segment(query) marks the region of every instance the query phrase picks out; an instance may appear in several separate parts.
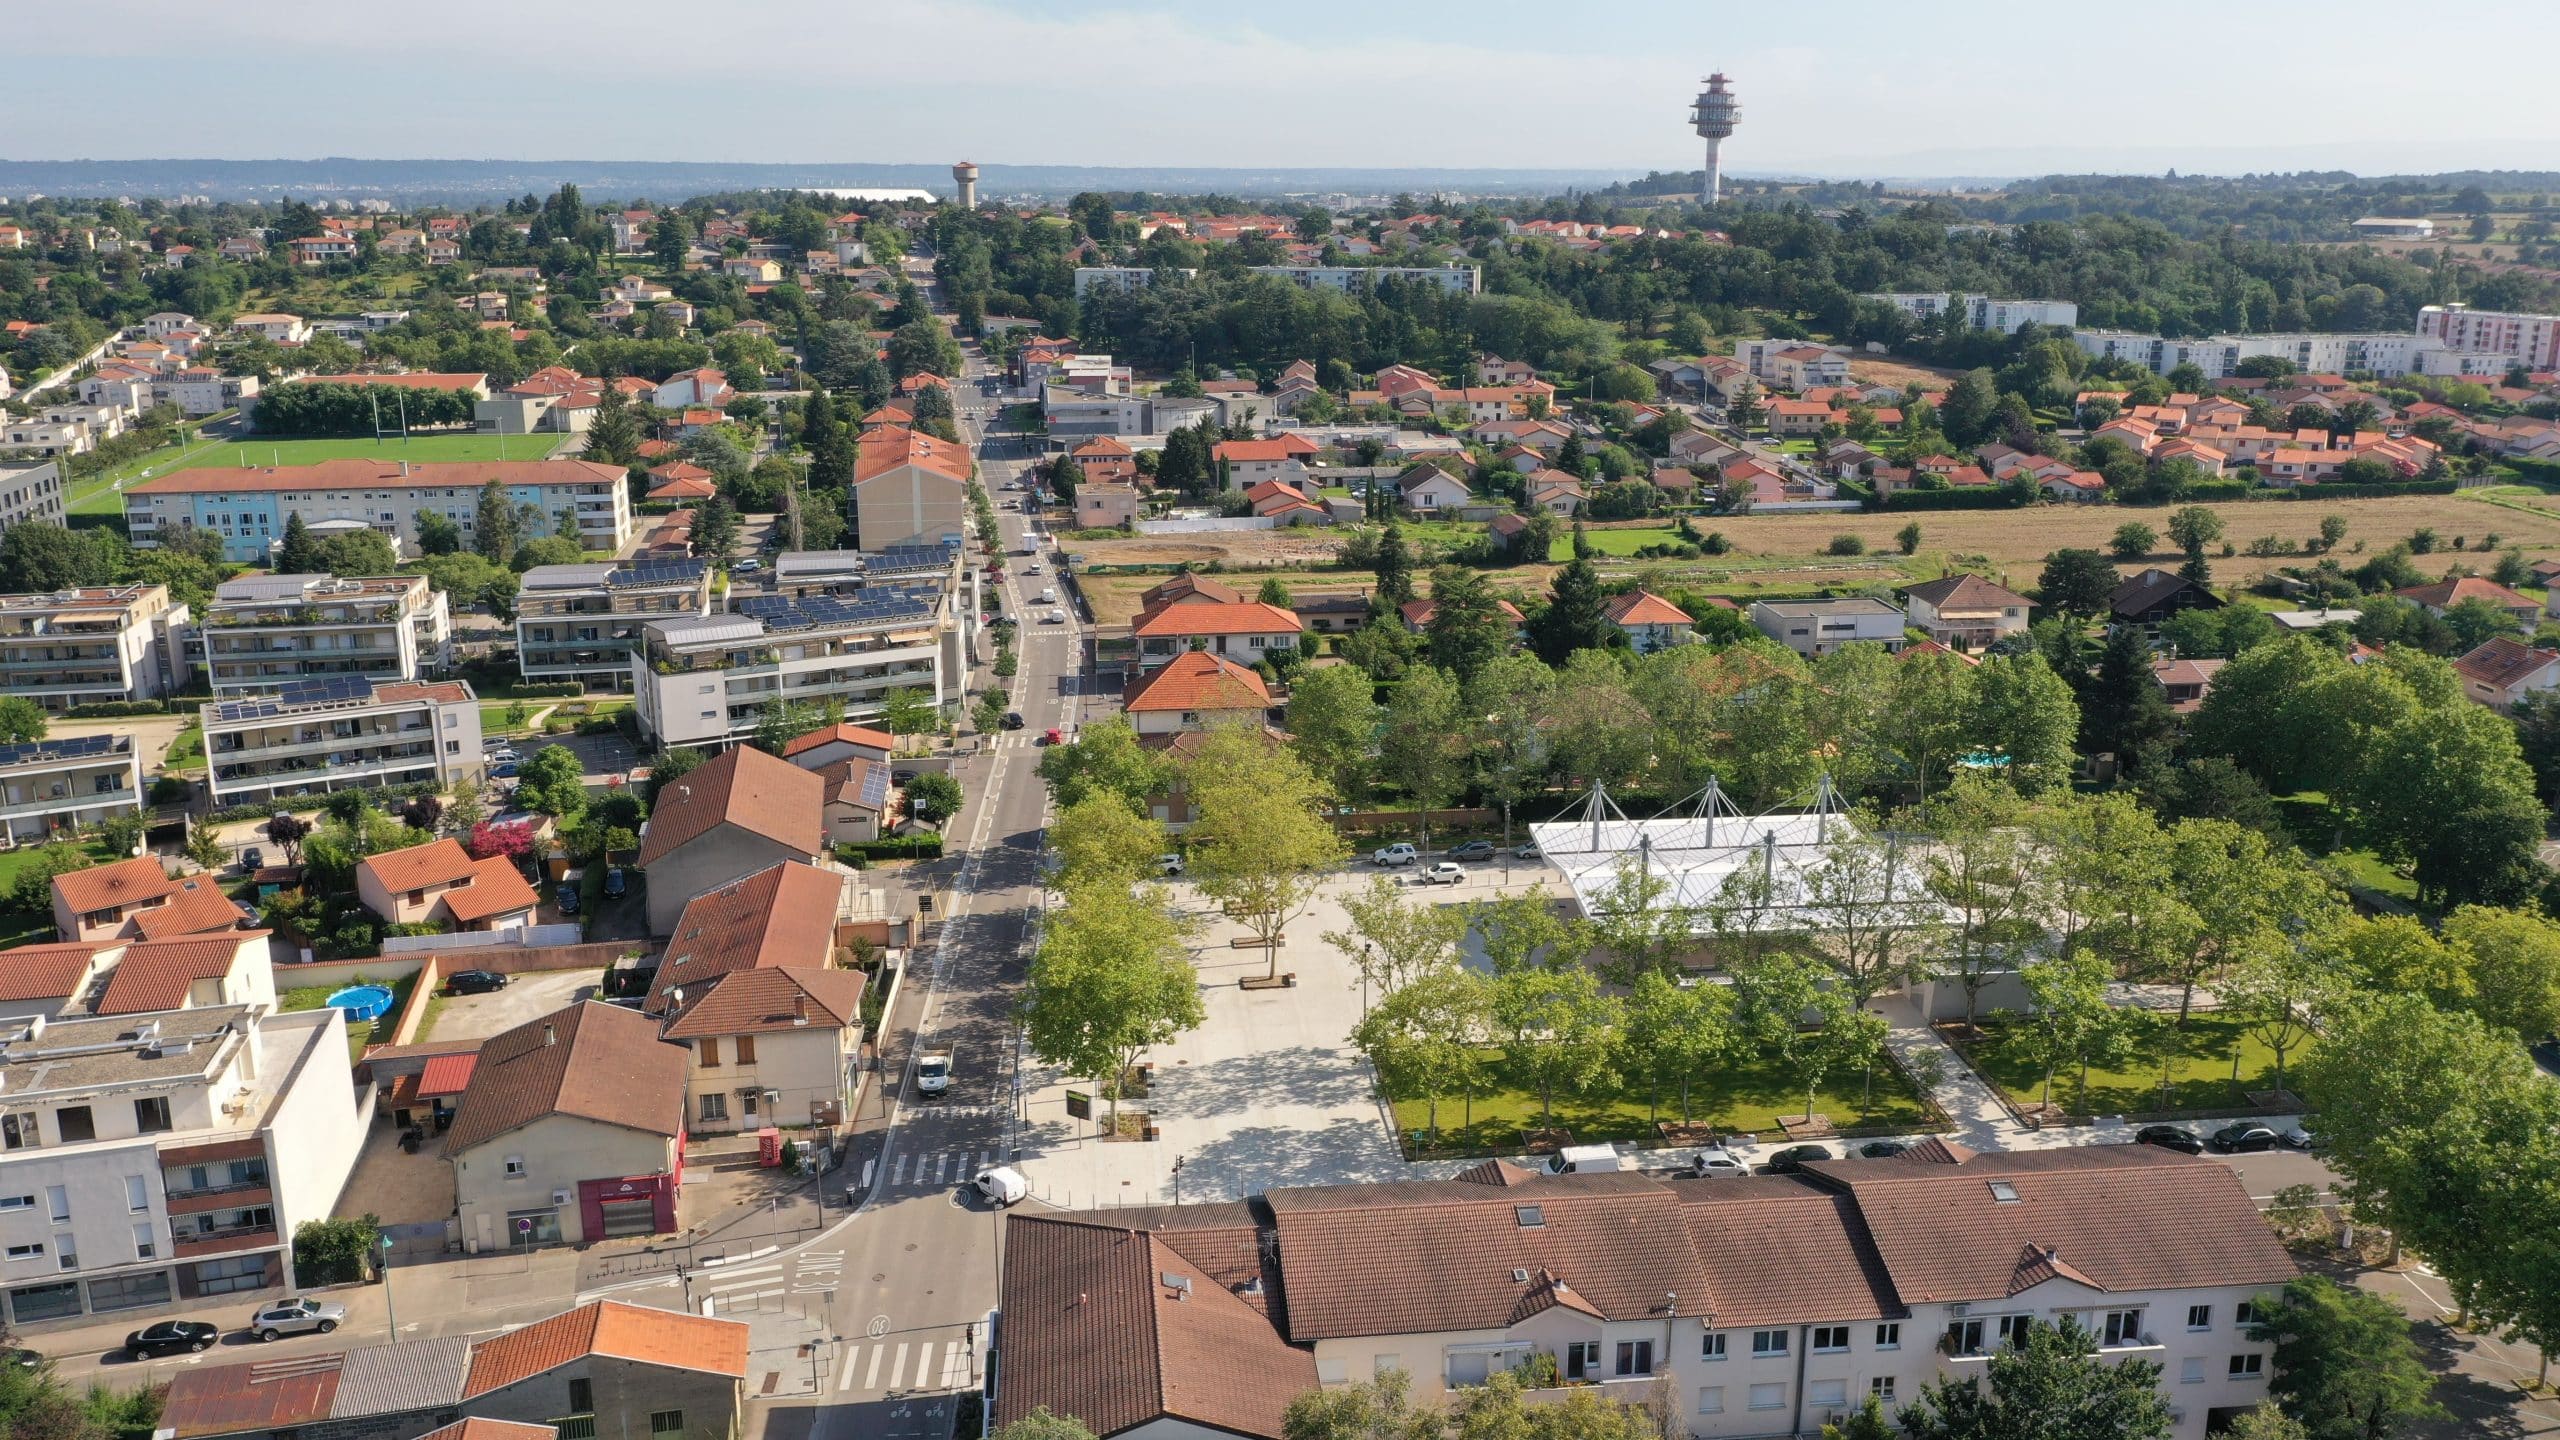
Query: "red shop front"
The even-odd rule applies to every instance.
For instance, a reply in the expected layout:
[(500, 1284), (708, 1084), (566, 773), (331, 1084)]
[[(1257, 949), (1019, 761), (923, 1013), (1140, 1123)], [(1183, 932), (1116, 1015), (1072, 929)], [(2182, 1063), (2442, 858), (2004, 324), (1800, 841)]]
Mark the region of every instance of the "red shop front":
[(581, 1233), (591, 1241), (595, 1240), (668, 1233), (677, 1229), (678, 1182), (676, 1173), (580, 1181)]

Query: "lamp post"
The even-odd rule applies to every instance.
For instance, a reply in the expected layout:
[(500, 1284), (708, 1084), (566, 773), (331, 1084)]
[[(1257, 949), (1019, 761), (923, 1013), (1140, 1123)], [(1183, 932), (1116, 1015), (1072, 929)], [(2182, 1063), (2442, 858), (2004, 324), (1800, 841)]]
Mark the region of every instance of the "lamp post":
[(1178, 1207), (1182, 1203), (1181, 1176), (1184, 1165), (1184, 1157), (1178, 1156), (1171, 1167), (1171, 1173), (1174, 1184), (1175, 1198)]
[(388, 1321), (388, 1339), (397, 1342), (396, 1308), (391, 1281), (390, 1253), (394, 1244), (390, 1236), (380, 1236), (379, 1245), (383, 1253), (383, 1280)]

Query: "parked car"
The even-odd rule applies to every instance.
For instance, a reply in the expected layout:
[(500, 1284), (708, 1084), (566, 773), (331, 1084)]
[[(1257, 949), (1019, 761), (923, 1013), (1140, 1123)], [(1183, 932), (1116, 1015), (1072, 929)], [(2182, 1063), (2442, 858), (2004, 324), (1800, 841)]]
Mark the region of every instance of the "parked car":
[(1036, 561), (1024, 566), (1021, 573), (1027, 576), (1039, 576), (1042, 572), (1041, 567)]
[(1897, 1156), (1912, 1148), (1912, 1141), (1897, 1139), (1881, 1139), (1867, 1142), (1858, 1147), (1855, 1153), (1860, 1158), (1873, 1159)]
[(564, 882), (556, 888), (555, 897), (557, 908), (563, 915), (574, 915), (580, 912), (581, 900), (578, 885)]
[(2250, 1153), (2276, 1149), (2282, 1145), (2282, 1137), (2270, 1127), (2252, 1122), (2237, 1122), (2214, 1133), (2206, 1143), (2217, 1153)]
[(1066, 623), (1066, 617), (1062, 611), (1053, 608), (1045, 614), (1044, 623), (1054, 625), (1062, 625)]
[(1444, 861), (1434, 863), (1420, 869), (1415, 877), (1415, 883), (1427, 885), (1436, 884), (1459, 884), (1467, 877), (1464, 868), (1454, 862)]
[(43, 1366), (46, 1358), (35, 1350), (17, 1347), (0, 1349), (0, 1365), (23, 1369), (33, 1369)]
[(125, 1340), (124, 1349), (136, 1359), (183, 1352), (201, 1352), (211, 1347), (219, 1337), (219, 1328), (209, 1323), (190, 1321), (163, 1321), (130, 1333)]
[(1515, 858), (1526, 860), (1536, 860), (1542, 858), (1542, 852), (1537, 842), (1531, 841), (1520, 845), (1513, 851)]
[(1416, 863), (1420, 855), (1412, 844), (1399, 842), (1375, 850), (1371, 857), (1372, 863), (1384, 867), (1393, 867)]
[(916, 1088), (921, 1095), (938, 1096), (948, 1092), (953, 1070), (953, 1060), (950, 1052), (934, 1051), (922, 1054), (917, 1061)]
[(1045, 746), (1053, 746), (1063, 743), (1063, 737), (1060, 729), (1052, 727), (1045, 730), (1040, 743)]
[(1054, 588), (1043, 588), (1036, 598), (1036, 603), (1043, 604), (1054, 604), (1057, 598)]
[(1024, 718), (1018, 711), (1009, 711), (1004, 714), (1001, 723), (1001, 728), (1009, 731), (1023, 729), (1026, 723)]
[(1746, 1162), (1721, 1145), (1707, 1147), (1695, 1153), (1680, 1173), (1688, 1177), (1713, 1179), (1746, 1177), (1751, 1172)]
[(628, 891), (627, 871), (617, 866), (607, 870), (603, 884), (603, 894), (608, 898), (622, 898)]
[(488, 993), (507, 988), (509, 977), (500, 973), (476, 969), (456, 971), (446, 979), (447, 994), (458, 995)]
[(997, 1166), (979, 1172), (973, 1183), (980, 1196), (995, 1208), (1002, 1209), (1025, 1198), (1028, 1193), (1027, 1182), (1019, 1171), (1009, 1166)]
[(253, 872), (264, 867), (266, 862), (262, 848), (254, 845), (243, 849), (240, 854), (240, 864), (244, 872)]
[(2188, 1154), (2201, 1154), (2204, 1148), (2204, 1141), (2191, 1131), (2176, 1125), (2156, 1124), (2143, 1127), (2135, 1134), (2134, 1143), (2155, 1146)]
[(519, 763), (521, 758), (517, 751), (509, 746), (503, 745), (484, 751), (484, 759), (490, 764), (512, 764)]
[(1158, 857), (1156, 863), (1159, 874), (1167, 876), (1179, 876), (1185, 873), (1185, 860), (1180, 854), (1168, 853)]
[(308, 1297), (295, 1297), (261, 1308), (253, 1317), (248, 1328), (263, 1342), (271, 1342), (286, 1334), (307, 1333), (331, 1334), (344, 1320), (347, 1312), (342, 1304), (322, 1302)]
[(1796, 1173), (1808, 1162), (1835, 1159), (1828, 1147), (1815, 1144), (1805, 1144), (1790, 1147), (1777, 1151), (1758, 1173), (1773, 1175)]
[(1472, 861), (1492, 858), (1496, 848), (1492, 842), (1484, 840), (1474, 840), (1452, 847), (1447, 853), (1447, 858), (1456, 861)]
[(1633, 1170), (1637, 1166), (1632, 1157), (1619, 1154), (1612, 1146), (1603, 1144), (1564, 1147), (1549, 1157), (1545, 1167), (1549, 1174), (1588, 1173)]
[(763, 562), (753, 557), (737, 561), (731, 568), (733, 572), (741, 574), (757, 572), (763, 568)]
[(2279, 1138), (2287, 1148), (2310, 1153), (2320, 1148), (2321, 1142), (2317, 1134), (2305, 1125), (2297, 1124), (2284, 1132)]
[(491, 772), (492, 778), (501, 779), (517, 779), (520, 773), (518, 764), (512, 761), (495, 765)]

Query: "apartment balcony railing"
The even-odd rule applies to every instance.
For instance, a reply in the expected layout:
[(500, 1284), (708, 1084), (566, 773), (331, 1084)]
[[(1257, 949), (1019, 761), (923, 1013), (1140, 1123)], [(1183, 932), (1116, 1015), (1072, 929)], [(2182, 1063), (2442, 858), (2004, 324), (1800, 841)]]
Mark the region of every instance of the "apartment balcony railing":
[(262, 1248), (278, 1243), (278, 1231), (272, 1223), (260, 1225), (229, 1228), (173, 1236), (173, 1251), (176, 1258), (182, 1259)]

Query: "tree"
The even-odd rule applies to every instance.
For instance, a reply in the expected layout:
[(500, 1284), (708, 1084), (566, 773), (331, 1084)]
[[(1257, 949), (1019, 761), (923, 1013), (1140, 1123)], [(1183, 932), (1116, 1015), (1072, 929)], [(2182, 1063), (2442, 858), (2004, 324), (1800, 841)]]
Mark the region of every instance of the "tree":
[(2048, 556), (2038, 581), (2039, 597), (2047, 608), (2084, 622), (2107, 611), (2119, 578), (2112, 564), (2096, 551), (2084, 549), (2060, 549)]
[(564, 745), (547, 745), (521, 762), (516, 792), (516, 803), (526, 810), (558, 818), (575, 817), (587, 804), (582, 761)]
[(696, 552), (723, 568), (727, 567), (737, 548), (739, 537), (739, 523), (735, 505), (725, 494), (714, 494), (696, 507), (692, 540)]
[[(389, 538), (377, 530), (367, 528), (329, 537), (319, 543), (316, 561), (319, 571), (344, 576), (383, 576), (395, 573), (399, 565), (397, 554)], [(573, 561), (578, 552), (572, 544), (569, 555)]]
[(1926, 888), (1947, 910), (1947, 933), (1936, 960), (1940, 977), (1954, 981), (1965, 994), (1965, 1028), (1975, 1029), (1980, 991), (2042, 930), (2033, 913), (2037, 875), (2017, 826), (2019, 803), (2002, 788), (1971, 778), (1959, 782), (1924, 807), (1924, 826), (1936, 842), (1924, 869)]
[(0, 537), (0, 593), (35, 593), (106, 584), (113, 578), (115, 552), (122, 547), (120, 539), (107, 531), (74, 532), (52, 522), (34, 521), (11, 525)]
[(262, 828), (262, 833), (282, 850), (285, 863), (290, 866), (299, 863), (301, 847), (312, 831), (311, 823), (289, 812), (278, 812), (270, 817)]
[(2180, 1026), (2190, 1017), (2194, 990), (2327, 919), (2337, 904), (2328, 884), (2313, 873), (2298, 852), (2271, 842), (2263, 835), (2224, 821), (2191, 818), (2170, 826), (2171, 870), (2178, 909), (2155, 916), (2155, 923), (2179, 939), (2162, 938), (2154, 977), (2181, 987)]
[(321, 1286), (359, 1283), (371, 1276), (380, 1240), (379, 1218), (371, 1213), (355, 1218), (346, 1217), (305, 1221), (293, 1233), (293, 1257), (297, 1281), (304, 1285)]
[(2039, 1440), (2043, 1437), (2084, 1437), (2088, 1440), (2166, 1440), (2173, 1427), (2166, 1399), (2159, 1390), (2160, 1363), (2138, 1358), (2101, 1362), (2095, 1338), (2067, 1315), (2059, 1327), (2030, 1319), (2023, 1344), (2013, 1342), (1989, 1358), (1984, 1377), (1952, 1377), (1928, 1384), (1901, 1411), (1902, 1424), (1913, 1440)]
[(504, 486), (493, 478), (485, 483), (477, 499), (472, 542), (474, 551), (493, 565), (505, 566), (511, 560), (519, 537), (515, 507)]
[[(993, 1429), (988, 1440), (1094, 1440), (1092, 1431), (1076, 1418), (1057, 1416), (1042, 1405), (1016, 1421)], [(1332, 1392), (1309, 1392), (1314, 1395)]]
[(2037, 796), (2068, 786), (2075, 764), (2073, 745), (2081, 729), (2078, 707), (2070, 688), (2037, 652), (2018, 655), (1993, 653), (1973, 671), (1976, 741), (1984, 750), (2008, 759), (2003, 774), (2022, 795)]
[(1920, 546), (1924, 537), (1920, 522), (1912, 521), (1903, 526), (1896, 534), (1896, 543), (1900, 553), (1906, 556), (1914, 554)]
[(2410, 1337), (2410, 1321), (2388, 1297), (2342, 1285), (2324, 1276), (2303, 1276), (2287, 1283), (2281, 1292), (2258, 1297), (2248, 1339), (2274, 1345), (2275, 1373), (2268, 1388), (2283, 1412), (2301, 1423), (2313, 1440), (2382, 1440), (2448, 1414), (2432, 1397), (2435, 1381)]
[(2535, 794), (2533, 773), (2523, 760), (2514, 724), (2486, 707), (2457, 701), (2410, 711), (2377, 731), (2357, 750), (2341, 751), (2346, 773), (2329, 788), (2349, 805), (2352, 830), (2386, 858), (2409, 862), (2422, 905), (2438, 909), (2469, 903), (2517, 904), (2531, 896), (2544, 872), (2537, 854), (2548, 816)]
[(1490, 1011), (1487, 980), (1459, 965), (1443, 963), (1421, 971), (1391, 991), (1366, 1013), (1350, 1037), (1371, 1060), (1391, 1093), (1418, 1095), (1426, 1101), (1426, 1127), (1432, 1142), (1438, 1139), (1438, 1108), (1441, 1098), (1454, 1092), (1473, 1095), (1486, 1067), (1477, 1042)]
[(2110, 636), (2092, 676), (2081, 692), (2081, 744), (2090, 754), (2115, 754), (2124, 770), (2136, 770), (2175, 743), (2178, 722), (2154, 670), (2151, 646), (2137, 627), (2120, 627)]
[(1404, 792), (1416, 809), (1422, 847), (1427, 851), (1430, 843), (1430, 810), (1448, 805), (1464, 779), (1464, 726), (1460, 712), (1458, 683), (1445, 671), (1427, 664), (1410, 671), (1391, 697), (1379, 741), (1378, 769), (1382, 778)]
[(790, 700), (778, 696), (767, 701), (760, 709), (751, 742), (756, 748), (779, 757), (791, 742), (826, 725), (826, 710), (811, 702)]
[(1471, 926), (1496, 977), (1539, 965), (1562, 966), (1581, 964), (1589, 944), (1589, 926), (1559, 913), (1554, 898), (1542, 887), (1467, 906)]
[(1286, 718), (1296, 754), (1346, 803), (1356, 803), (1368, 790), (1381, 717), (1370, 678), (1356, 665), (1336, 665), (1303, 671), (1291, 689)]
[(185, 854), (201, 869), (209, 872), (218, 871), (229, 862), (231, 852), (223, 840), (217, 827), (207, 824), (190, 824), (185, 842)]
[(412, 797), (403, 804), (399, 812), (402, 822), (411, 828), (430, 834), (436, 833), (445, 815), (445, 805), (442, 799), (432, 793)]
[(288, 512), (283, 538), (275, 559), (276, 574), (311, 574), (320, 571), (319, 542), (306, 525), (299, 510)]
[(660, 796), (672, 785), (701, 765), (707, 757), (700, 749), (679, 747), (659, 750), (649, 758), (646, 768), (648, 772), (645, 787), (645, 802), (653, 812)]
[(2192, 561), (2201, 558), (2207, 547), (2223, 538), (2225, 527), (2219, 515), (2206, 507), (2190, 505), (2174, 510), (2167, 520), (2167, 531), (2172, 540)]
[(2061, 1066), (2076, 1062), (2080, 1065), (2080, 1105), (2085, 1111), (2087, 1070), (2093, 1061), (2113, 1056), (2130, 1036), (2137, 1013), (2111, 1005), (2105, 992), (2112, 971), (2093, 951), (2083, 951), (2028, 961), (2021, 969), (2021, 979), (2033, 1006), (2032, 1012), (2014, 1017), (2006, 1041), (2033, 1056), (2042, 1072), (2039, 1104), (2050, 1108), (2053, 1078)]
[(1530, 641), (1539, 658), (1552, 667), (1562, 668), (1576, 651), (1603, 648), (1615, 630), (1607, 619), (1597, 574), (1588, 558), (1579, 553), (1579, 542), (1576, 556), (1557, 574), (1549, 603), (1530, 626)]
[(1169, 844), (1162, 824), (1135, 811), (1118, 797), (1107, 793), (1094, 793), (1061, 811), (1048, 830), (1048, 842), (1059, 858), (1055, 884), (1064, 891), (1102, 883), (1134, 885), (1153, 872), (1157, 857), (1168, 852)]
[(1581, 966), (1553, 968), (1531, 966), (1497, 976), (1492, 985), (1491, 1015), (1507, 1036), (1506, 1058), (1513, 1072), (1525, 1078), (1540, 1096), (1542, 1124), (1552, 1126), (1555, 1093), (1581, 1095), (1614, 1081), (1624, 1015), (1622, 1002), (1602, 991), (1598, 975)]
[(1691, 1082), (1724, 1059), (1734, 1044), (1731, 988), (1717, 985), (1683, 985), (1668, 974), (1655, 969), (1639, 976), (1626, 1001), (1624, 1047), (1627, 1062), (1647, 1083), (1649, 1112), (1657, 1116), (1664, 1075), (1678, 1077), (1681, 1124), (1691, 1123)]
[[(1345, 1386), (1310, 1389), (1292, 1400), (1285, 1409), (1282, 1424), (1284, 1440), (1442, 1440), (1448, 1424), (1448, 1412), (1435, 1405), (1414, 1406), (1409, 1397), (1410, 1379), (1404, 1370), (1389, 1369)], [(1067, 1436), (1035, 1436), (1025, 1440), (1077, 1440)]]
[(35, 851), (31, 862), (23, 862), (11, 884), (8, 895), (11, 906), (23, 912), (49, 914), (52, 897), (52, 880), (57, 876), (89, 868), (96, 862), (85, 846), (69, 841), (56, 841), (41, 846)]
[(2273, 1090), (2285, 1092), (2287, 1058), (2311, 1037), (2313, 1017), (2326, 1012), (2348, 992), (2348, 980), (2328, 950), (2287, 936), (2256, 948), (2222, 978), (2217, 989), (2226, 1010), (2245, 1019), (2248, 1033), (2266, 1044), (2274, 1055)]
[(1460, 566), (1438, 566), (1432, 574), (1432, 610), (1425, 627), (1426, 651), (1433, 665), (1445, 670), (1462, 686), (1508, 649), (1515, 624), (1481, 572)]
[(1376, 581), (1372, 604), (1375, 611), (1388, 612), (1415, 598), (1411, 574), (1411, 552), (1399, 525), (1390, 520), (1375, 541), (1373, 566)]
[(1999, 400), (1992, 374), (1988, 369), (1974, 369), (1960, 375), (1936, 407), (1939, 425), (1950, 444), (1968, 448), (1992, 438)]
[(2111, 537), (2108, 550), (2117, 560), (2130, 561), (2142, 559), (2149, 554), (2157, 543), (2157, 534), (2150, 526), (2137, 521), (2128, 521), (2118, 526)]
[(1416, 977), (1455, 965), (1467, 928), (1467, 913), (1463, 908), (1404, 899), (1402, 887), (1387, 875), (1373, 875), (1363, 888), (1345, 895), (1341, 902), (1350, 926), (1323, 934), (1323, 940), (1343, 953), (1381, 998), (1391, 996)]
[(1917, 974), (1922, 952), (1934, 944), (1935, 922), (1922, 898), (1921, 865), (1876, 815), (1862, 814), (1840, 822), (1816, 859), (1803, 870), (1801, 911), (1809, 942), (1832, 971), (1832, 985), (1863, 1010), (1876, 996), (1909, 983)]
[(1046, 748), (1037, 769), (1050, 790), (1053, 802), (1062, 811), (1097, 793), (1111, 795), (1134, 813), (1145, 814), (1148, 798), (1162, 790), (1169, 779), (1166, 763), (1155, 753), (1140, 746), (1134, 729), (1124, 712), (1085, 726), (1074, 741)]
[(1293, 755), (1251, 726), (1214, 728), (1184, 770), (1195, 818), (1185, 837), (1191, 853), (1190, 872), (1203, 893), (1221, 902), (1229, 914), (1242, 921), (1269, 953), (1271, 976), (1277, 977), (1279, 941), (1286, 923), (1300, 913), (1319, 887), (1320, 871), (1340, 862), (1349, 848), (1322, 813), (1328, 798), (1321, 782)]
[(1872, 1393), (1865, 1398), (1863, 1406), (1844, 1421), (1826, 1421), (1820, 1434), (1822, 1440), (1895, 1440), (1896, 1433), (1884, 1414), (1881, 1399)]
[(465, 539), (458, 524), (443, 514), (433, 511), (421, 510), (416, 513), (416, 544), (421, 555), (427, 557), (458, 555), (464, 548)]
[(1679, 956), (1698, 947), (1699, 909), (1679, 902), (1674, 881), (1645, 865), (1621, 863), (1590, 904), (1587, 922), (1589, 938), (1610, 958), (1601, 967), (1612, 984), (1630, 988), (1645, 974), (1673, 972)]
[(481, 821), (470, 829), (464, 842), (465, 851), (475, 859), (502, 857), (520, 862), (532, 855), (536, 841), (534, 826), (529, 822), (496, 823)]
[(2460, 1003), (2488, 1025), (2513, 1033), (2519, 1042), (2529, 1044), (2560, 1032), (2560, 927), (2537, 913), (2468, 904), (2454, 911), (2442, 924), (2442, 941), (2461, 957), (2464, 975)]
[(914, 687), (896, 687), (884, 693), (881, 700), (881, 723), (893, 736), (902, 737), (929, 733), (939, 728), (941, 713), (930, 692)]
[(917, 821), (937, 825), (946, 822), (956, 815), (963, 802), (962, 787), (957, 779), (947, 773), (927, 771), (919, 774), (904, 786), (909, 815)]
[(1102, 883), (1080, 889), (1051, 914), (1024, 986), (1020, 1015), (1027, 1041), (1039, 1059), (1100, 1082), (1111, 1100), (1110, 1133), (1118, 1134), (1118, 1107), (1128, 1071), (1145, 1050), (1199, 1025), (1205, 1017), (1197, 973), (1189, 959), (1182, 927), (1159, 890)]
[(19, 744), (42, 740), (48, 734), (50, 719), (41, 706), (23, 695), (0, 696), (0, 743)]

